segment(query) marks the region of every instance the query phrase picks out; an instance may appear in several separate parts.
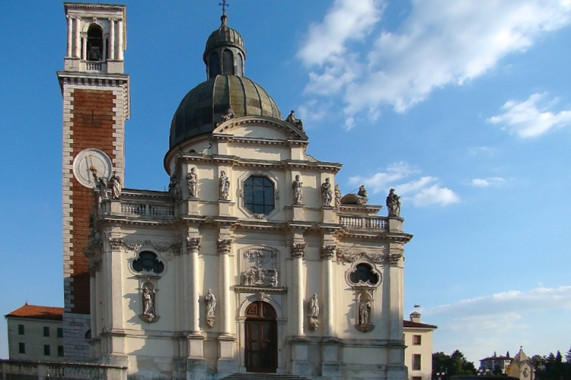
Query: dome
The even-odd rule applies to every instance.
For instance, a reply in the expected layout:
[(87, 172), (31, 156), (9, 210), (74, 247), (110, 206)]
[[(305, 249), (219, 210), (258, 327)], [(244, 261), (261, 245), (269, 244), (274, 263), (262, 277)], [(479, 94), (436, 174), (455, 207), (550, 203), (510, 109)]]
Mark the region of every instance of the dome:
[(227, 113), (228, 109), (232, 108), (235, 117), (248, 116), (264, 116), (276, 118), (282, 120), (282, 116), (275, 102), (262, 87), (246, 77), (234, 75), (218, 75), (200, 84), (188, 92), (181, 102), (173, 117), (170, 132), (170, 148), (186, 139), (212, 132), (223, 115)]
[(242, 53), (245, 60), (245, 48), (243, 40), (239, 32), (227, 25), (227, 17), (225, 14), (221, 16), (221, 24), (219, 28), (211, 33), (206, 43), (205, 50), (203, 56), (204, 61), (208, 66), (207, 56), (208, 58), (209, 53), (216, 49), (233, 47), (239, 49)]

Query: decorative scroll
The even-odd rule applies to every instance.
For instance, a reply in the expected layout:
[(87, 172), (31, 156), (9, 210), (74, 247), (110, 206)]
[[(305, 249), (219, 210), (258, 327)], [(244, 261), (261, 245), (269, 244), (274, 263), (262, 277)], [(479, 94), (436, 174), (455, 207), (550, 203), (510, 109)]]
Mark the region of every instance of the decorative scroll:
[(324, 259), (332, 259), (335, 255), (336, 249), (336, 245), (327, 245), (322, 248), (321, 254), (321, 258)]
[(304, 257), (306, 244), (304, 243), (294, 243), (292, 246), (291, 251), (291, 255), (293, 258), (297, 258), (301, 257), (302, 258)]
[(243, 254), (246, 270), (241, 273), (241, 285), (249, 286), (278, 287), (278, 282), (277, 257), (277, 252), (267, 249), (252, 249)]
[(219, 239), (218, 242), (218, 253), (221, 254), (229, 254), (231, 251), (231, 246), (232, 240), (230, 239)]
[(377, 264), (383, 264), (384, 255), (380, 253), (371, 253), (363, 251), (364, 252), (350, 252), (347, 250), (343, 250), (339, 249), (336, 251), (337, 257), (338, 262), (352, 263), (360, 259), (367, 260)]

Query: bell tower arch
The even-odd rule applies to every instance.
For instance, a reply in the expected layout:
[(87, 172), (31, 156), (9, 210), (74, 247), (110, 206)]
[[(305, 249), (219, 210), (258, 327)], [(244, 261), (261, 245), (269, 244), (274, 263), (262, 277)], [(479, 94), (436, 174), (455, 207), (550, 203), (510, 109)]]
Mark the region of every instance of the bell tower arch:
[(126, 11), (125, 6), (117, 5), (78, 3), (63, 3), (67, 22), (67, 47), (64, 59), (64, 70), (57, 73), (63, 99), (62, 170), (63, 258), (64, 286), (64, 351), (66, 359), (83, 361), (90, 358), (89, 339), (91, 328), (90, 313), (95, 308), (90, 289), (90, 274), (89, 261), (83, 252), (87, 248), (90, 229), (90, 214), (95, 202), (95, 177), (107, 180), (113, 171), (124, 184), (124, 150), (125, 122), (129, 117), (129, 76), (124, 73), (124, 51), (126, 47), (126, 34), (125, 29)]

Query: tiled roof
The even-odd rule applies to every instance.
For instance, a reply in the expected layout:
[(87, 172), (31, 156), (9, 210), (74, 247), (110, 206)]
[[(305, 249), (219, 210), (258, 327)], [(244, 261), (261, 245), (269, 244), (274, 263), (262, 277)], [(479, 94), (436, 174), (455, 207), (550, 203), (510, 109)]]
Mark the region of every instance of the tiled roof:
[(408, 321), (410, 320), (404, 320), (403, 323), (403, 327), (407, 328), (418, 328), (433, 329), (437, 329), (437, 326), (435, 325), (426, 324), (418, 322)]
[(59, 307), (51, 307), (45, 306), (29, 305), (26, 303), (25, 305), (15, 310), (10, 313), (5, 315), (5, 317), (33, 318), (36, 319), (62, 320), (62, 316), (65, 308)]

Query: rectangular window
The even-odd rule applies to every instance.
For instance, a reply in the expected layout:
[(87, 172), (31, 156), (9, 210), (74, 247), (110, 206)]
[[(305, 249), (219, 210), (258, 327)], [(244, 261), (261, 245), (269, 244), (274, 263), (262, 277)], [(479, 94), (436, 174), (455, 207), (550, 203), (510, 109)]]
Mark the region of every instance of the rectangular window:
[(26, 352), (26, 350), (25, 343), (19, 343), (19, 353), (21, 354), (25, 354)]
[(64, 346), (59, 345), (58, 348), (58, 355), (59, 357), (63, 357), (64, 355)]
[(24, 325), (20, 324), (18, 326), (18, 334), (20, 335), (24, 335), (25, 333), (25, 329)]
[(57, 337), (59, 338), (63, 338), (63, 328), (57, 328)]
[(48, 345), (44, 345), (44, 355), (46, 356), (50, 356), (50, 346)]
[(414, 354), (412, 358), (412, 369), (415, 370), (421, 370), (421, 355), (419, 354)]
[(422, 339), (421, 335), (413, 335), (413, 345), (421, 345), (421, 337)]
[(50, 330), (48, 326), (44, 326), (43, 329), (43, 336), (45, 337), (49, 337), (50, 335)]

